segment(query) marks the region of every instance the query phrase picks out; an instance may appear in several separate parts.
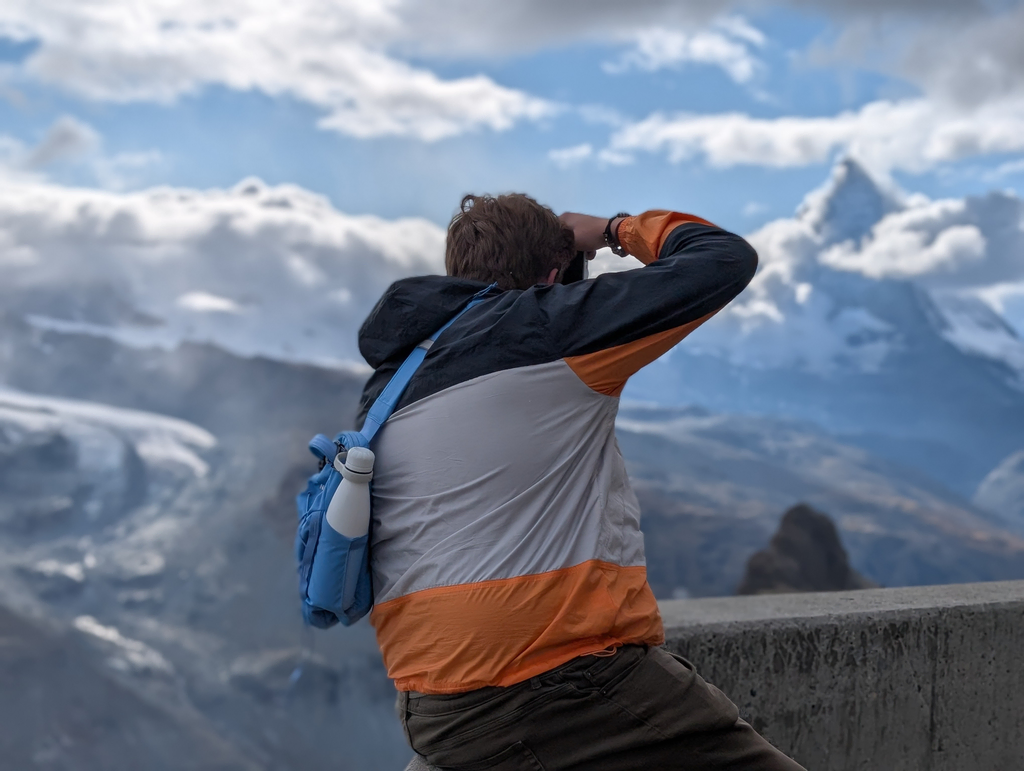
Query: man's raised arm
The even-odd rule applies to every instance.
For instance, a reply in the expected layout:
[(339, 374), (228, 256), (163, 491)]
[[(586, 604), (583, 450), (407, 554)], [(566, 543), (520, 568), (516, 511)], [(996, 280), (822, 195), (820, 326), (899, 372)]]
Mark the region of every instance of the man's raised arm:
[[(662, 355), (739, 294), (752, 278), (757, 266), (757, 254), (745, 240), (693, 215), (656, 210), (612, 221), (612, 228), (623, 248), (646, 265), (642, 269), (603, 275), (591, 280), (553, 289), (546, 301), (550, 331), (569, 366), (593, 389), (609, 395), (619, 395), (630, 375)], [(561, 220), (575, 231), (578, 249), (589, 252), (604, 245), (604, 230), (608, 220), (575, 214), (564, 214)]]

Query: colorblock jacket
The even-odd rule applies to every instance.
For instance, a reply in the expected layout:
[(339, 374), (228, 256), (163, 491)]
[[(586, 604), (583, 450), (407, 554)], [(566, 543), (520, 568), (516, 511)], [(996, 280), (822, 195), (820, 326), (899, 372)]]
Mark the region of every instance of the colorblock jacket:
[[(470, 310), (436, 340), (392, 416), (377, 435), (371, 535), (371, 563), (375, 601), (371, 617), (390, 677), (399, 689), (443, 694), (518, 683), (578, 656), (624, 643), (663, 643), (662, 621), (646, 575), (639, 509), (613, 432), (619, 396), (631, 375), (666, 352), (735, 297), (750, 282), (757, 264), (757, 254), (744, 240), (696, 217), (667, 211), (651, 211), (622, 221), (619, 241), (646, 266), (575, 283), (500, 292)], [(387, 290), (360, 330), (360, 351), (374, 369), (363, 394), (363, 410), (369, 407), (410, 351), (462, 308), (484, 284), (450, 277), (430, 276), (399, 280)]]

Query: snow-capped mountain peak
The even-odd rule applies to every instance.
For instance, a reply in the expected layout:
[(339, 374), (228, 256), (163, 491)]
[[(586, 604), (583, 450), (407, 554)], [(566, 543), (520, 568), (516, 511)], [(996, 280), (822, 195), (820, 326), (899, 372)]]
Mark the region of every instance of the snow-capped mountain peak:
[[(837, 164), (825, 185), (808, 195), (794, 217), (773, 221), (748, 237), (761, 256), (760, 270), (747, 290), (687, 343), (688, 350), (717, 357), (739, 366), (830, 375), (881, 372), (891, 356), (910, 347), (951, 343), (961, 354), (999, 361), (1015, 373), (1024, 373), (1024, 346), (1017, 331), (986, 303), (970, 282), (976, 277), (989, 281), (1012, 279), (1024, 247), (1024, 202), (1009, 193), (969, 199), (930, 200), (921, 195), (907, 196), (872, 178), (856, 161), (848, 157)], [(1024, 382), (1024, 374), (1010, 380)]]
[(845, 435), (865, 435), (865, 446), (914, 464), (963, 492), (972, 491), (999, 458), (1019, 448), (1024, 429), (1024, 343), (1020, 330), (985, 293), (997, 286), (1006, 294), (1024, 285), (1024, 201), (1010, 191), (985, 196), (936, 200), (890, 191), (849, 158), (838, 164), (826, 185), (809, 195), (795, 216), (773, 221), (747, 237), (760, 255), (759, 273), (739, 297), (658, 364), (638, 374), (626, 393), (633, 399), (703, 405), (718, 411), (797, 415)]
[(897, 194), (887, 190), (877, 181), (853, 158), (847, 156), (834, 166), (830, 179), (820, 188), (810, 193), (799, 207), (797, 217), (811, 227), (826, 245), (851, 240), (858, 241), (870, 232), (873, 226), (889, 214), (902, 208)]

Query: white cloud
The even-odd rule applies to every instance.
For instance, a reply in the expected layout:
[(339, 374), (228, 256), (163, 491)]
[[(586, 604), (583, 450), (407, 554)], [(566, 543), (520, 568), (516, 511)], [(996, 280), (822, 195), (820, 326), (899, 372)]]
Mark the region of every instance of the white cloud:
[[(1024, 88), (1024, 54), (1020, 45), (1024, 6), (1017, 0), (783, 0), (780, 4), (831, 23), (840, 35), (824, 37), (818, 59), (849, 61), (862, 68), (894, 74), (931, 93), (957, 97), (970, 104)], [(583, 13), (579, 4), (546, 0), (511, 0), (501, 3), (481, 3), (477, 0), (436, 0), (395, 4), (396, 12), (405, 22), (405, 45), (432, 56), (484, 56), (528, 53), (570, 41), (606, 42), (615, 37), (657, 27), (668, 29), (701, 29), (718, 19), (748, 12), (763, 13), (766, 4), (741, 0), (591, 0)], [(744, 30), (732, 29), (733, 36), (743, 38)]]
[(608, 148), (604, 148), (596, 154), (599, 161), (606, 164), (619, 166), (628, 165), (634, 162), (634, 156), (628, 153)]
[(396, 13), (402, 17), (405, 30), (403, 41), (406, 46), (430, 56), (486, 56), (530, 53), (572, 41), (584, 41), (604, 44), (635, 32), (657, 26), (672, 27), (704, 27), (731, 5), (730, 0), (632, 0), (628, 4), (618, 0), (590, 0), (585, 4), (544, 0), (511, 0), (499, 3), (482, 3), (477, 0), (412, 0), (396, 5)]
[(823, 253), (822, 263), (843, 270), (856, 271), (871, 277), (913, 277), (941, 270), (952, 270), (966, 263), (979, 261), (984, 256), (986, 241), (978, 228), (970, 224), (946, 229), (929, 242), (923, 234), (893, 228), (891, 233), (878, 233), (864, 249), (857, 250), (850, 241), (834, 247)]
[[(873, 41), (869, 46), (852, 47), (859, 61), (874, 67), (883, 67), (917, 84), (932, 97), (966, 106), (972, 106), (1024, 95), (1024, 5), (1017, 0), (994, 3), (963, 3), (959, 14), (952, 8), (942, 9), (939, 13), (903, 20), (902, 24), (891, 24), (886, 34), (879, 35), (880, 26), (860, 19), (847, 31), (847, 36), (860, 36)], [(870, 59), (873, 53), (876, 58), (872, 66)]]
[(1001, 164), (986, 176), (987, 181), (994, 181), (1004, 177), (1024, 173), (1024, 158), (1006, 162)]
[(780, 168), (804, 166), (824, 162), (842, 149), (855, 155), (874, 171), (884, 173), (894, 169), (921, 172), (939, 164), (974, 156), (1024, 150), (1024, 101), (1008, 101), (989, 104), (964, 112), (924, 99), (893, 101), (879, 100), (859, 109), (825, 117), (804, 117), (756, 118), (740, 113), (705, 115), (655, 113), (645, 119), (619, 129), (610, 139), (609, 150), (626, 153), (642, 151), (666, 154), (672, 163), (700, 156), (719, 167), (748, 164)]
[(634, 162), (634, 157), (627, 153), (620, 152), (605, 148), (595, 153), (592, 145), (587, 143), (558, 149), (549, 150), (548, 157), (559, 168), (566, 169), (579, 164), (591, 158), (595, 159), (601, 164), (615, 166), (627, 165)]
[(230, 0), (213, 4), (164, 0), (132, 5), (130, 10), (111, 0), (84, 0), (74, 3), (7, 0), (0, 8), (0, 32), (13, 38), (38, 40), (39, 46), (21, 66), (27, 75), (92, 100), (110, 102), (153, 101), (166, 103), (211, 85), (294, 98), (320, 108), (324, 113), (319, 126), (358, 137), (407, 136), (430, 141), (480, 128), (504, 130), (521, 120), (536, 120), (551, 114), (556, 109), (545, 101), (499, 85), (483, 75), (446, 80), (425, 69), (414, 67), (388, 54), (386, 48), (404, 33), (397, 3), (386, 0), (307, 0), (271, 5), (253, 0)]
[(139, 184), (152, 174), (154, 168), (163, 164), (165, 160), (163, 154), (156, 150), (150, 150), (139, 152), (124, 152), (113, 155), (99, 155), (91, 161), (92, 170), (100, 186), (109, 190), (122, 190), (139, 186)]
[(757, 47), (763, 47), (767, 41), (767, 37), (758, 29), (749, 23), (743, 16), (733, 15), (726, 15), (716, 20), (715, 25), (735, 38), (746, 42)]
[(163, 155), (159, 151), (128, 152), (111, 155), (103, 153), (103, 138), (94, 128), (73, 116), (65, 115), (55, 121), (36, 145), (28, 146), (13, 137), (0, 135), (0, 173), (8, 176), (41, 179), (51, 175), (55, 168), (59, 172), (61, 166), (72, 167), (90, 172), (101, 188), (119, 190), (138, 185), (153, 168), (163, 162)]
[[(623, 130), (604, 151), (624, 163), (635, 150), (665, 151), (677, 158), (700, 156), (720, 165), (743, 163), (787, 167), (827, 161), (841, 148), (851, 148), (877, 172), (897, 168), (918, 172), (958, 158), (1021, 150), (1024, 129), (1024, 3), (983, 0), (789, 0), (784, 4), (832, 24), (812, 55), (800, 54), (805, 65), (852, 64), (859, 69), (884, 73), (920, 89), (921, 99), (881, 102), (835, 116), (758, 120), (746, 115), (684, 116), (655, 115)], [(764, 8), (747, 0), (638, 0), (630, 3), (596, 0), (581, 14), (576, 4), (528, 0), (485, 5), (469, 0), (438, 0), (432, 3), (404, 3), (399, 14), (418, 38), (407, 43), (430, 55), (450, 56), (524, 53), (577, 41), (635, 40), (640, 44), (622, 58), (611, 61), (612, 68), (655, 68), (701, 61), (727, 67), (737, 81), (750, 77), (764, 36), (738, 16), (745, 12), (763, 12)], [(698, 32), (720, 36), (696, 49)], [(452, 19), (458, 19), (459, 36), (451, 36)]]
[(40, 169), (57, 162), (78, 160), (96, 151), (100, 144), (99, 134), (90, 126), (71, 116), (63, 116), (53, 123), (39, 144), (32, 149), (22, 163), (29, 169)]
[(614, 74), (636, 69), (651, 72), (663, 69), (680, 67), (686, 64), (700, 64), (716, 66), (724, 70), (736, 83), (748, 83), (763, 65), (751, 51), (752, 47), (761, 47), (765, 41), (763, 34), (739, 17), (726, 17), (710, 28), (690, 32), (666, 27), (654, 27), (632, 34), (634, 48), (624, 53), (618, 58), (603, 65), (605, 71)]
[(236, 314), (241, 312), (241, 307), (233, 300), (206, 292), (200, 291), (193, 291), (182, 295), (176, 300), (176, 304), (180, 307), (200, 313), (231, 313)]
[[(396, 4), (396, 10), (406, 22), (408, 44), (424, 54), (440, 56), (485, 56), (529, 53), (571, 41), (606, 42), (616, 36), (658, 26), (669, 28), (701, 28), (724, 16), (731, 17), (744, 13), (763, 13), (766, 4), (749, 0), (618, 0), (590, 0), (585, 4), (544, 0), (510, 0), (500, 3), (482, 3), (477, 0), (434, 0)], [(910, 20), (912, 29), (905, 39), (922, 28), (943, 25), (957, 32), (990, 13), (992, 4), (982, 0), (787, 0), (783, 4), (847, 25), (860, 20), (877, 25), (885, 15)], [(747, 33), (732, 30), (738, 37)]]
[(11, 169), (19, 164), (25, 153), (24, 144), (10, 136), (0, 134), (0, 169)]
[(641, 267), (636, 259), (631, 257), (620, 257), (607, 248), (602, 248), (596, 252), (595, 258), (588, 263), (587, 267), (588, 277), (594, 277), (606, 273), (621, 272)]
[(589, 158), (593, 153), (593, 146), (587, 143), (577, 145), (560, 149), (554, 149), (548, 152), (548, 156), (551, 161), (561, 168), (567, 168)]
[(1024, 282), (1024, 203), (1014, 195), (996, 192), (985, 196), (933, 201), (919, 198), (908, 199), (907, 208), (889, 214), (879, 221), (860, 242), (848, 241), (823, 248), (818, 257), (820, 264), (840, 270), (855, 272), (873, 279), (894, 278), (913, 278), (926, 287), (940, 289), (967, 289), (981, 293), (1003, 285)]
[[(610, 64), (612, 69), (673, 67), (696, 62), (722, 67), (736, 82), (749, 83), (760, 66), (756, 53), (765, 36), (737, 14), (755, 7), (745, 1), (596, 0), (581, 14), (576, 4), (526, 0), (491, 5), (467, 0), (305, 0), (271, 6), (257, 0), (229, 0), (212, 4), (191, 0), (162, 0), (132, 5), (130, 13), (116, 0), (63, 3), (53, 0), (8, 0), (0, 6), (0, 35), (40, 44), (23, 63), (5, 66), (0, 83), (32, 78), (99, 102), (171, 101), (213, 85), (300, 100), (323, 111), (319, 126), (357, 137), (402, 136), (431, 141), (479, 129), (504, 130), (522, 121), (536, 121), (558, 113), (558, 106), (483, 76), (444, 78), (402, 57), (450, 58), (520, 53), (580, 41), (633, 41), (634, 48)], [(924, 169), (951, 158), (1020, 149), (1023, 58), (1019, 44), (1024, 7), (974, 3), (789, 1), (800, 10), (827, 13), (846, 31), (834, 47), (862, 66), (900, 75), (923, 88), (923, 100), (874, 103), (857, 112), (822, 118), (758, 120), (742, 115), (654, 116), (619, 131), (610, 147), (592, 156), (610, 163), (627, 163), (633, 150), (664, 149), (677, 158), (700, 154), (717, 164), (750, 163), (787, 167), (825, 160), (839, 147), (852, 147), (875, 168)], [(905, 141), (885, 136), (886, 120), (912, 138)], [(111, 174), (111, 187), (131, 185)]]
[(423, 219), (384, 220), (373, 216), (350, 216), (335, 210), (325, 198), (291, 185), (271, 187), (249, 179), (230, 190), (153, 189), (124, 194), (69, 188), (32, 181), (0, 182), (0, 300), (8, 311), (29, 314), (37, 326), (113, 336), (130, 344), (172, 346), (183, 340), (210, 341), (237, 353), (336, 365), (360, 361), (355, 332), (386, 286), (406, 275), (443, 272), (444, 230)]

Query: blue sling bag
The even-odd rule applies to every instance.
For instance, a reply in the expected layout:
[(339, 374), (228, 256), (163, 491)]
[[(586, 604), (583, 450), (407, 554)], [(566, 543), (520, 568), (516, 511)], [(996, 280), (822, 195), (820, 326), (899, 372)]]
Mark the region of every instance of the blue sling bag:
[(310, 626), (326, 629), (339, 623), (349, 627), (372, 609), (373, 599), (369, 558), (369, 534), (354, 538), (345, 537), (323, 522), (330, 501), (342, 480), (342, 474), (335, 468), (334, 461), (340, 455), (343, 463), (347, 451), (354, 447), (368, 447), (379, 429), (391, 416), (407, 386), (435, 340), (469, 309), (480, 303), (495, 285), (493, 284), (474, 296), (466, 306), (432, 335), (414, 348), (371, 407), (360, 431), (340, 432), (333, 440), (320, 433), (309, 442), (309, 449), (322, 463), (321, 469), (309, 478), (305, 489), (297, 496), (298, 522), (295, 546), (303, 619)]

